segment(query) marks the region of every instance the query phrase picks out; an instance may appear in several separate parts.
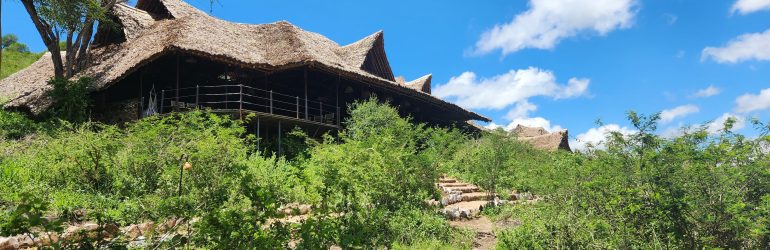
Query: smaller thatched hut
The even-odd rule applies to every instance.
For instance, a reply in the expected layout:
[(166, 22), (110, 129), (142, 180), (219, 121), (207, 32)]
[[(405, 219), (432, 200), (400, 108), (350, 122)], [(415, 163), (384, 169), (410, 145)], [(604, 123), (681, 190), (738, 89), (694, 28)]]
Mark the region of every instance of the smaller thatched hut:
[(511, 135), (520, 140), (526, 142), (539, 149), (556, 151), (560, 149), (563, 150), (571, 151), (568, 140), (568, 131), (566, 130), (553, 132), (549, 132), (541, 127), (530, 127), (521, 125), (517, 125), (515, 129), (511, 131)]

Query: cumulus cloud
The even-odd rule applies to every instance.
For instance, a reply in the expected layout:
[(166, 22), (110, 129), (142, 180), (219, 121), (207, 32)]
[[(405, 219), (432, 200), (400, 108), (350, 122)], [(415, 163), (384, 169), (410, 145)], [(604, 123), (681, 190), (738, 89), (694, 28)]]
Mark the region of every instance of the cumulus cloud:
[(547, 96), (556, 99), (575, 97), (585, 94), (591, 80), (574, 78), (570, 79), (567, 84), (559, 84), (551, 71), (531, 67), (527, 69), (512, 70), (504, 74), (488, 78), (478, 78), (474, 72), (464, 72), (460, 76), (452, 77), (449, 82), (434, 89), (433, 94), (438, 97), (455, 103), (468, 109), (503, 109), (515, 104), (524, 105), (523, 110), (533, 111), (532, 107), (523, 104), (528, 98), (536, 96)]
[(604, 35), (614, 30), (626, 28), (632, 26), (636, 11), (636, 0), (563, 0), (559, 1), (547, 0), (530, 0), (528, 10), (514, 17), (511, 22), (497, 25), (485, 32), (477, 42), (473, 51), (474, 54), (485, 54), (501, 48), (503, 55), (527, 48), (551, 49), (563, 39), (588, 32), (594, 32), (600, 35)]
[(753, 12), (770, 9), (770, 0), (739, 0), (734, 3), (731, 9), (732, 13), (748, 14)]
[(663, 110), (660, 115), (660, 123), (665, 124), (670, 122), (680, 117), (699, 112), (700, 111), (698, 106), (690, 104), (691, 105), (683, 105), (676, 107), (672, 109)]
[(512, 120), (512, 122), (504, 126), (496, 124), (493, 122), (486, 126), (486, 128), (493, 129), (501, 128), (506, 131), (510, 131), (514, 129), (519, 125), (531, 127), (543, 127), (546, 131), (551, 132), (562, 131), (565, 129), (558, 125), (552, 125), (550, 121), (544, 118), (540, 117), (529, 118), (528, 116), (523, 118), (516, 118)]
[(607, 124), (602, 126), (590, 129), (584, 133), (577, 135), (574, 140), (570, 141), (570, 146), (573, 150), (578, 151), (583, 151), (588, 148), (589, 145), (593, 146), (597, 148), (604, 148), (604, 143), (611, 132), (618, 132), (624, 135), (629, 135), (637, 132), (636, 130), (621, 126), (617, 124)]
[(736, 104), (735, 111), (739, 113), (743, 113), (761, 110), (764, 110), (770, 108), (770, 87), (765, 89), (761, 90), (759, 94), (746, 94), (739, 96), (736, 100)]
[(509, 111), (506, 115), (505, 118), (509, 120), (513, 120), (518, 118), (529, 117), (529, 113), (537, 110), (537, 106), (525, 100), (520, 102), (516, 104), (514, 108)]
[(731, 40), (723, 47), (707, 47), (703, 49), (701, 59), (703, 61), (710, 59), (720, 63), (737, 63), (742, 61), (753, 60), (763, 61), (770, 60), (770, 29), (760, 33), (749, 33), (741, 35)]
[(711, 122), (706, 125), (706, 131), (710, 134), (718, 134), (724, 130), (724, 125), (726, 121), (730, 118), (734, 119), (735, 121), (731, 130), (732, 131), (740, 130), (745, 127), (746, 123), (746, 119), (742, 116), (736, 115), (729, 113), (724, 113), (723, 115)]
[(698, 90), (692, 95), (699, 98), (703, 98), (713, 96), (718, 94), (722, 91), (718, 88), (712, 85), (709, 86), (709, 87), (702, 89)]

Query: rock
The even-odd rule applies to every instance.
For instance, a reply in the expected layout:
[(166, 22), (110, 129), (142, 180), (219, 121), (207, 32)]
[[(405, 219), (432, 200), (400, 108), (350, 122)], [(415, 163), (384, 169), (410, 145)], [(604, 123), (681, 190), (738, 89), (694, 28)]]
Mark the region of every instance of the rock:
[(11, 250), (18, 249), (19, 247), (19, 243), (16, 237), (4, 237), (0, 238), (0, 250)]
[(30, 235), (26, 234), (18, 236), (17, 235), (16, 239), (18, 243), (19, 248), (29, 248), (35, 246), (35, 242), (34, 238)]
[(53, 232), (49, 233), (43, 233), (38, 237), (39, 243), (42, 246), (50, 246), (55, 244), (59, 242), (59, 236), (56, 232)]

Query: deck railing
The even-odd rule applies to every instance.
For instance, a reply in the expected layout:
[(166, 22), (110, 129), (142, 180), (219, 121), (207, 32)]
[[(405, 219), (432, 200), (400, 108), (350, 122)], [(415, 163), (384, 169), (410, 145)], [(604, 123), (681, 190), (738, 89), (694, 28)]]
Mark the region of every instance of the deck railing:
[(327, 124), (340, 126), (340, 110), (338, 106), (285, 94), (244, 85), (239, 83), (238, 85), (195, 86), (175, 89), (162, 90), (158, 99), (158, 112), (162, 114), (175, 111), (180, 111), (201, 108), (209, 108), (216, 111), (256, 112)]

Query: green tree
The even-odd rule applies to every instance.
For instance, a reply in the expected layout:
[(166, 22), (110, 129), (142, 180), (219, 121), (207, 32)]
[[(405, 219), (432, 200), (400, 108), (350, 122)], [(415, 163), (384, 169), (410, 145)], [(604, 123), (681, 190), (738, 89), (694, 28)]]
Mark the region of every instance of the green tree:
[(2, 43), (0, 46), (0, 48), (4, 49), (11, 45), (18, 42), (18, 38), (16, 35), (12, 34), (2, 35)]
[[(21, 0), (21, 1), (34, 24), (42, 40), (52, 55), (55, 77), (60, 78), (68, 78), (74, 75), (84, 64), (88, 57), (89, 47), (92, 41), (93, 32), (95, 25), (101, 22), (109, 22), (109, 14), (118, 0)], [(62, 62), (62, 54), (58, 44), (63, 40), (66, 45), (66, 58)]]

